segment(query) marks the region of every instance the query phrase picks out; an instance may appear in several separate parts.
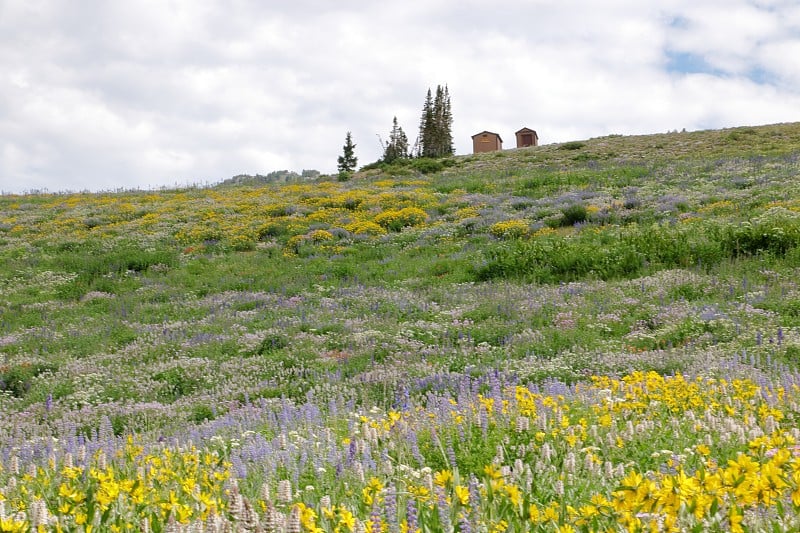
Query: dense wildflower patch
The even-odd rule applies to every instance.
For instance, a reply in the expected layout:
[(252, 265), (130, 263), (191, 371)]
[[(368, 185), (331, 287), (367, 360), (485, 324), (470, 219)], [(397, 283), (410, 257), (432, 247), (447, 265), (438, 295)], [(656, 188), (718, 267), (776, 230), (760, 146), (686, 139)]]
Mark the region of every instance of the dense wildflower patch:
[[(30, 527), (56, 531), (125, 530), (134, 527), (188, 531), (200, 526), (220, 531), (232, 524), (256, 524), (268, 531), (372, 531), (380, 529), (447, 531), (577, 531), (632, 530), (683, 531), (695, 528), (745, 531), (772, 525), (793, 529), (800, 506), (800, 458), (795, 421), (800, 393), (799, 376), (762, 384), (744, 378), (665, 376), (652, 372), (637, 372), (620, 378), (596, 376), (588, 383), (572, 387), (550, 385), (547, 389), (491, 381), (485, 393), (433, 395), (398, 410), (324, 415), (325, 425), (275, 434), (248, 434), (243, 442), (212, 438), (200, 447), (192, 444), (144, 447), (131, 438), (113, 441), (89, 455), (83, 446), (75, 455), (51, 443), (49, 455), (23, 461), (14, 454), (2, 463), (2, 515), (4, 531)], [(255, 445), (276, 450), (272, 474), (252, 459)], [(301, 473), (312, 452), (315, 474), (307, 478)], [(255, 470), (237, 478), (237, 463)], [(471, 446), (477, 440), (495, 444), (489, 449)], [(319, 429), (328, 434), (323, 439), (313, 436)], [(260, 417), (275, 409), (263, 406)], [(297, 411), (321, 407), (308, 404)]]

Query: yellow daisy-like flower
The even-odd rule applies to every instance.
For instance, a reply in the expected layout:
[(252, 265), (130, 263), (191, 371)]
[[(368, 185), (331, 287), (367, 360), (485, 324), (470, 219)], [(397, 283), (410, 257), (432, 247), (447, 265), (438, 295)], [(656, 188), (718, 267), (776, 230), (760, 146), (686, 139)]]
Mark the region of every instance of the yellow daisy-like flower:
[(458, 501), (463, 505), (468, 505), (469, 501), (469, 490), (467, 487), (460, 485), (455, 485), (454, 491)]

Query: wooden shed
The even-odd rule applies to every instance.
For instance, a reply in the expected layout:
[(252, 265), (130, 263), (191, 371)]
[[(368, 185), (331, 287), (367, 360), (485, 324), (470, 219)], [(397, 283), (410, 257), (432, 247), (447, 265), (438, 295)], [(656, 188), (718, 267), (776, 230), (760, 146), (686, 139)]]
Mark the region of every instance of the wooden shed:
[(538, 136), (536, 131), (526, 127), (525, 127), (516, 132), (516, 144), (517, 148), (527, 147), (534, 146), (538, 146)]
[(487, 131), (484, 131), (472, 136), (473, 144), (473, 153), (492, 152), (490, 151), (502, 150), (502, 140), (499, 134)]

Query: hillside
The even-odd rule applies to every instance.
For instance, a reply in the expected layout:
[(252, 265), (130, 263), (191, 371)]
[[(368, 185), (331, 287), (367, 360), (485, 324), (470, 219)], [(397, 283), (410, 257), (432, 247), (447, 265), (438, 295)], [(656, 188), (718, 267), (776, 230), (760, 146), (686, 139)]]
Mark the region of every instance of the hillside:
[[(202, 504), (193, 488), (181, 493), (179, 476), (141, 484), (153, 488), (151, 503), (117, 505), (153, 523), (184, 522), (176, 506), (161, 506), (172, 490), (186, 507), (185, 525), (212, 517), (237, 522), (237, 491), (255, 503), (263, 524), (273, 511), (285, 522), (296, 515), (332, 531), (339, 521), (366, 524), (376, 512), (392, 531), (415, 516), (403, 505), (397, 513), (374, 502), (411, 502), (434, 531), (446, 530), (445, 521), (492, 529), (502, 520), (544, 530), (559, 525), (632, 527), (647, 504), (619, 495), (642, 474), (660, 487), (666, 472), (724, 474), (722, 467), (740, 457), (787, 471), (769, 498), (730, 500), (720, 480), (716, 511), (700, 484), (691, 490), (705, 495), (695, 521), (712, 520), (724, 531), (743, 516), (750, 525), (798, 526), (775, 505), (800, 506), (800, 478), (791, 478), (800, 407), (800, 123), (723, 130), (603, 138), (365, 170), (344, 183), (323, 175), (292, 183), (237, 180), (211, 188), (90, 194), (0, 195), (0, 496), (9, 515), (29, 509), (33, 493), (70, 527), (81, 526), (75, 508), (99, 524), (130, 515), (101, 512), (56, 490), (89, 491), (46, 466), (115, 458), (116, 475), (135, 478), (145, 456), (151, 469), (197, 446), (221, 478), (203, 488), (220, 501)], [(678, 520), (682, 528), (694, 520), (678, 500), (639, 520)], [(420, 486), (433, 471), (462, 477)], [(286, 480), (297, 490), (288, 496), (275, 493)], [(423, 510), (433, 500), (453, 515)], [(587, 517), (575, 510), (584, 504), (600, 509)]]

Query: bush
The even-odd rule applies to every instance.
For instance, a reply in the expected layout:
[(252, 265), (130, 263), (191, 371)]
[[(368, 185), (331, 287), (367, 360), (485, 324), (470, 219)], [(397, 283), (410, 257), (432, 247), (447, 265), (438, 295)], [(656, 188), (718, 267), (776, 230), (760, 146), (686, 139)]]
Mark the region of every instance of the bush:
[(505, 239), (515, 239), (524, 237), (528, 235), (530, 231), (530, 227), (527, 221), (515, 219), (496, 223), (491, 226), (489, 230), (490, 234), (498, 238)]
[(194, 405), (188, 418), (188, 421), (199, 424), (205, 421), (212, 420), (216, 417), (213, 409), (207, 405), (204, 404)]
[(560, 145), (558, 149), (563, 150), (577, 150), (583, 148), (585, 145), (585, 143), (577, 141), (570, 141), (572, 142), (567, 142), (561, 145)]
[(427, 219), (427, 213), (421, 209), (414, 207), (407, 207), (399, 210), (391, 209), (378, 214), (374, 217), (374, 222), (387, 229), (393, 231), (399, 231), (406, 227), (411, 227), (423, 225)]
[(289, 345), (289, 340), (285, 335), (275, 333), (277, 334), (271, 334), (265, 337), (260, 344), (256, 352), (258, 355), (266, 355), (285, 348)]
[(159, 394), (162, 400), (172, 401), (192, 393), (200, 388), (203, 384), (200, 379), (190, 376), (182, 369), (177, 367), (162, 371), (154, 375), (152, 380), (164, 383), (165, 387)]
[(560, 222), (561, 226), (572, 226), (577, 223), (585, 222), (588, 218), (588, 212), (586, 207), (581, 204), (573, 204), (561, 210), (562, 212), (562, 218)]
[(22, 398), (30, 389), (33, 378), (47, 371), (53, 371), (57, 368), (51, 365), (23, 363), (7, 367), (0, 367), (0, 391), (9, 392), (15, 397)]
[(359, 221), (348, 224), (344, 227), (349, 232), (355, 235), (370, 235), (377, 236), (386, 234), (386, 229), (377, 223), (369, 221)]
[(728, 226), (723, 230), (720, 238), (723, 250), (731, 257), (735, 257), (768, 253), (779, 256), (784, 256), (790, 250), (800, 245), (800, 214), (781, 207), (774, 207), (749, 222), (745, 222), (735, 226)]
[(424, 174), (427, 174), (440, 171), (444, 169), (446, 165), (444, 161), (439, 159), (425, 158), (412, 159), (410, 167)]

